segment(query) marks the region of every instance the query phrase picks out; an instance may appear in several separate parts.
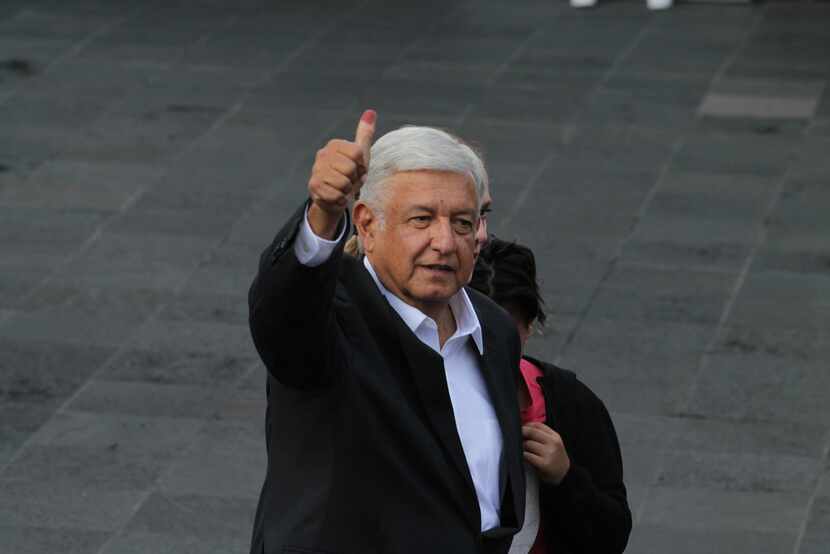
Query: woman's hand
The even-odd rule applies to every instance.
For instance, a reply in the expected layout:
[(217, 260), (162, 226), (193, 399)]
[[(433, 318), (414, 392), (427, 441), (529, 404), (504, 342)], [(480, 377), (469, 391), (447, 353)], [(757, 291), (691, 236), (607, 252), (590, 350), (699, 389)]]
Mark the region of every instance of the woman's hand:
[(561, 437), (558, 433), (543, 423), (533, 422), (523, 426), (522, 431), (524, 442), (524, 459), (534, 467), (539, 473), (540, 479), (546, 482), (558, 485), (566, 475), (571, 465), (570, 460)]

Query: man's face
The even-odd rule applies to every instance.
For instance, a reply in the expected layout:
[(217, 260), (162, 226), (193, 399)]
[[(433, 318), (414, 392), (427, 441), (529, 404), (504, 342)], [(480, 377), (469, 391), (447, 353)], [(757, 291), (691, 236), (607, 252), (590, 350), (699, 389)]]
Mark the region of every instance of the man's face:
[(413, 171), (394, 174), (388, 187), (383, 228), (375, 221), (367, 226), (363, 240), (369, 259), (385, 286), (395, 295), (429, 315), (436, 307), (441, 308), (465, 284), (473, 268), (478, 220), (478, 207), (474, 185), (468, 177), (456, 173), (432, 171)]
[(488, 236), (487, 223), (488, 215), (491, 210), (492, 198), (488, 190), (484, 194), (482, 198), (480, 212), (479, 222), (476, 233), (476, 244), (474, 253), (474, 257), (477, 259), (482, 249), (486, 244), (488, 240)]

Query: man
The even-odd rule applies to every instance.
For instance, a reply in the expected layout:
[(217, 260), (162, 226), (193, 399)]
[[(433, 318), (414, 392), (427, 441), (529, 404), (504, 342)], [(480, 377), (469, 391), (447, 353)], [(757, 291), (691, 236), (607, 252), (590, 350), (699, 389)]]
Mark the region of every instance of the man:
[[(310, 201), (300, 208), (262, 255), (258, 274), (249, 293), (250, 321), (254, 342), (269, 372), (266, 422), (268, 469), (256, 515), (251, 553), (504, 553), (522, 522), (524, 501), (521, 435), (514, 374), (520, 358), (520, 341), (509, 317), (485, 296), (463, 288), (472, 272), (481, 200), (488, 180), (481, 159), (467, 146), (441, 130), (413, 126), (388, 133), (372, 147), (375, 113), (369, 110), (361, 117), (355, 141), (333, 140), (317, 153), (308, 186)], [(351, 211), (365, 257), (342, 256), (351, 222), (346, 208), (360, 188), (360, 198)]]

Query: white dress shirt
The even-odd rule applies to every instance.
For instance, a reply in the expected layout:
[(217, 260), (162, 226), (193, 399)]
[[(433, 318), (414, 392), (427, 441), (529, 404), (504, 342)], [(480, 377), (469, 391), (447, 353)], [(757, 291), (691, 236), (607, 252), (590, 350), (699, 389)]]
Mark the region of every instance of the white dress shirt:
[(539, 479), (535, 469), (525, 461), (524, 465), (526, 482), (526, 498), (523, 527), (513, 536), (510, 549), (507, 554), (527, 554), (534, 545), (538, 535), (541, 522), (539, 489), (540, 489)]
[[(462, 288), (450, 299), (449, 304), (456, 322), (456, 331), (441, 347), (436, 322), (416, 308), (406, 303), (392, 293), (382, 284), (368, 258), (364, 256), (364, 264), (384, 297), (418, 339), (443, 357), (445, 374), (457, 429), (479, 503), (482, 532), (500, 525), (500, 491), (499, 472), (503, 443), (500, 427), (481, 372), (478, 359), (473, 347), (482, 355), (484, 348), (481, 326), (466, 291)], [(343, 225), (340, 235), (335, 241), (324, 240), (313, 233), (308, 221), (306, 217), (295, 241), (295, 255), (301, 264), (313, 267), (326, 261), (342, 237), (347, 225)]]

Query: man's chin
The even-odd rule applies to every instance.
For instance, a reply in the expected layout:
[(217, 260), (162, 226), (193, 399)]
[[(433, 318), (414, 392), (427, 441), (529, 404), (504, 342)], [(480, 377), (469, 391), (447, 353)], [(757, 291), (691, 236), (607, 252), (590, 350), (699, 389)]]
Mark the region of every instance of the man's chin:
[(416, 291), (413, 297), (420, 302), (434, 304), (446, 303), (457, 293), (461, 286), (445, 286), (441, 287), (431, 287), (424, 290)]

